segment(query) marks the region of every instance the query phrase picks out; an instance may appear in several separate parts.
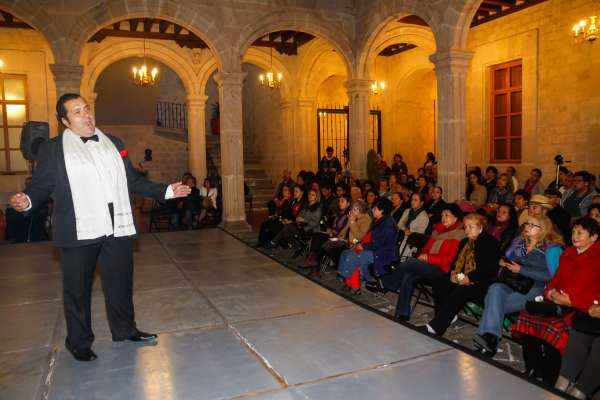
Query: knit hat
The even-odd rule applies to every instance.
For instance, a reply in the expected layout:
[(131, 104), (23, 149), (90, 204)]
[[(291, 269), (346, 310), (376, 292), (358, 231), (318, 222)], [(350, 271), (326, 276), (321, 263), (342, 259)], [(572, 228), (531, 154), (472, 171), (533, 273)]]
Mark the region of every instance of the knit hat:
[(552, 209), (552, 205), (549, 202), (548, 196), (542, 195), (537, 194), (532, 196), (529, 202), (530, 205), (535, 204), (540, 205), (545, 208), (548, 209)]

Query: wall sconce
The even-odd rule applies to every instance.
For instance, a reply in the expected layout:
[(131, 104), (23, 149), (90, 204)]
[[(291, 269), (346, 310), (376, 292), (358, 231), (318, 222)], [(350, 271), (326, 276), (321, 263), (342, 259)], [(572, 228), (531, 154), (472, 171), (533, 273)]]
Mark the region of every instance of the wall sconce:
[(576, 41), (582, 41), (586, 40), (592, 42), (596, 40), (598, 36), (598, 28), (596, 22), (598, 16), (590, 16), (589, 21), (586, 19), (584, 19), (575, 24), (572, 29), (574, 37)]

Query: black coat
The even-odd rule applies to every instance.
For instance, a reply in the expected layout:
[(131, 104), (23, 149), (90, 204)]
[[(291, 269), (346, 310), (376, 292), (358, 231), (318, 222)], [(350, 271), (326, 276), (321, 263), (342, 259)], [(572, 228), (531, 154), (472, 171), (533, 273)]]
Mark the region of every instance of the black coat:
[[(488, 284), (494, 281), (497, 276), (499, 265), (499, 260), (501, 255), (499, 242), (485, 231), (483, 231), (478, 237), (475, 242), (475, 259), (476, 269), (468, 274), (469, 280), (474, 283), (481, 283)], [(468, 238), (463, 238), (459, 244), (458, 255), (468, 242)]]
[[(40, 144), (38, 155), (38, 161), (33, 176), (32, 182), (24, 192), (29, 196), (33, 209), (43, 204), (49, 196), (53, 196), (53, 209), (52, 222), (53, 244), (58, 247), (78, 247), (100, 242), (103, 238), (87, 240), (77, 240), (74, 206), (64, 158), (62, 135)], [(135, 192), (147, 197), (151, 197), (157, 200), (164, 200), (168, 185), (151, 182), (136, 171), (128, 157), (123, 157), (130, 197), (131, 210), (134, 210), (131, 193)], [(121, 140), (111, 135), (107, 135), (115, 145), (118, 151), (124, 150), (125, 146)]]

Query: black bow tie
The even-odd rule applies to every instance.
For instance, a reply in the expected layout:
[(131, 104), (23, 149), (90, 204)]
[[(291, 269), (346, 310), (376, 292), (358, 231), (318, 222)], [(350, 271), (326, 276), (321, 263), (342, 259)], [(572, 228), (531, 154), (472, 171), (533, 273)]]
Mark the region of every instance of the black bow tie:
[(82, 136), (80, 137), (83, 142), (85, 143), (90, 140), (93, 141), (99, 142), (99, 138), (98, 135), (95, 134), (95, 135), (88, 137), (84, 137)]

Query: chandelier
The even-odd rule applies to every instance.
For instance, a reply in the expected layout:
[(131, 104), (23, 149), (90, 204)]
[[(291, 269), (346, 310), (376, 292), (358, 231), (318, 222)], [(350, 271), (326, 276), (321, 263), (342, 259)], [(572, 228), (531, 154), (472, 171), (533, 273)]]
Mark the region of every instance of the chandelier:
[(259, 83), (261, 87), (267, 87), (271, 89), (280, 87), (283, 76), (281, 72), (276, 74), (273, 72), (272, 61), (273, 60), (272, 55), (272, 46), (270, 49), (270, 69), (264, 74), (260, 74), (258, 78), (259, 78)]
[[(371, 85), (371, 90), (373, 95), (383, 94), (385, 90), (386, 86), (385, 82), (381, 80), (375, 80)], [(376, 64), (377, 56), (376, 54), (374, 64), (374, 69), (376, 75)]]
[(141, 66), (134, 66), (132, 69), (133, 77), (133, 83), (137, 85), (142, 87), (153, 86), (157, 81), (159, 71), (157, 67), (149, 68), (146, 63), (145, 42), (145, 38), (143, 41), (143, 62)]
[(598, 29), (596, 24), (597, 16), (590, 16), (589, 21), (585, 18), (573, 26), (572, 30), (574, 35), (574, 37), (577, 41), (582, 40), (580, 41), (586, 40), (592, 42), (597, 39), (598, 35)]

